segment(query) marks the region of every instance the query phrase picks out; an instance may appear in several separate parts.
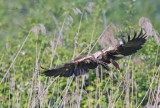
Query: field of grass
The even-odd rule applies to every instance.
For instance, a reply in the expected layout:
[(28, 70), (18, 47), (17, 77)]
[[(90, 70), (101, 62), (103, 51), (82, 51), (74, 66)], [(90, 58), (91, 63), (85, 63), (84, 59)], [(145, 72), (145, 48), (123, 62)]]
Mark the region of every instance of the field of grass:
[[(28, 0), (24, 1), (16, 0), (1, 0), (0, 3), (0, 108), (9, 108), (13, 107), (20, 108), (29, 108), (33, 107), (40, 108), (48, 107), (85, 108), (104, 108), (108, 107), (123, 108), (134, 108), (146, 106), (148, 108), (160, 106), (160, 35), (159, 37), (160, 29), (160, 0), (76, 0), (48, 0), (44, 1), (40, 0)], [(72, 76), (68, 78), (60, 77), (46, 77), (40, 74), (47, 69), (54, 68), (70, 61), (76, 57), (81, 56), (90, 55), (99, 50), (106, 49), (111, 46), (121, 42), (120, 36), (127, 40), (126, 31), (129, 31), (133, 37), (133, 28), (140, 32), (142, 26), (147, 34), (147, 40), (142, 49), (135, 54), (132, 55), (118, 61), (121, 69), (119, 72), (113, 65), (109, 64), (111, 71), (109, 72), (100, 66), (95, 69), (91, 70), (85, 75), (76, 77)], [(41, 66), (47, 68), (42, 70)]]

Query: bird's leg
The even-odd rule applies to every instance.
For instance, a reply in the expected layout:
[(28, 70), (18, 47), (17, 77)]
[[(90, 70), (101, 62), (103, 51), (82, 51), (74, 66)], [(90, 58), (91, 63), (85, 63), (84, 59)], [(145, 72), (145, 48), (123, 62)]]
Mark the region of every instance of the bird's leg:
[(102, 67), (106, 69), (108, 71), (110, 71), (110, 69), (107, 64), (107, 63), (104, 62), (99, 60), (100, 59), (103, 57), (101, 56), (97, 58), (93, 57), (96, 59), (94, 59), (97, 63), (98, 64), (102, 65)]
[(116, 62), (111, 58), (110, 57), (110, 61), (119, 71), (120, 69), (120, 68), (117, 62)]
[(122, 81), (124, 81), (124, 78), (120, 72), (120, 70), (118, 70), (119, 73)]
[(124, 80), (124, 79), (121, 73), (120, 72), (120, 68), (117, 62), (116, 62), (112, 59), (110, 59), (110, 62), (117, 68), (119, 73), (122, 80)]
[(106, 65), (108, 64), (102, 61), (99, 61), (99, 64), (103, 66), (102, 67), (106, 69), (108, 71), (110, 71), (110, 69), (108, 65)]

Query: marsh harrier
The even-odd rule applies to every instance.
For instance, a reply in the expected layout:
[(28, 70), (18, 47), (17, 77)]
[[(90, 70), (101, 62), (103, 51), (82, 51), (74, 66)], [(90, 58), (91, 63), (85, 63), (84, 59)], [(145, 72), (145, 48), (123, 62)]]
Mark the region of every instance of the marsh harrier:
[(47, 70), (43, 73), (47, 76), (51, 76), (58, 77), (56, 76), (65, 77), (69, 77), (73, 75), (73, 74), (76, 76), (82, 75), (90, 71), (88, 70), (90, 69), (94, 69), (99, 65), (100, 65), (108, 71), (110, 71), (110, 69), (108, 66), (109, 63), (113, 64), (119, 71), (120, 69), (120, 68), (117, 62), (115, 61), (121, 59), (126, 56), (130, 55), (137, 52), (137, 50), (141, 49), (143, 44), (145, 43), (146, 39), (146, 34), (143, 34), (143, 30), (141, 28), (140, 34), (139, 32), (138, 36), (136, 30), (134, 30), (134, 35), (132, 39), (131, 38), (129, 32), (127, 32), (128, 39), (127, 42), (122, 38), (123, 44), (121, 44), (114, 46), (107, 48), (109, 49), (104, 49), (96, 52), (90, 56), (83, 56), (76, 58), (68, 63), (67, 63), (60, 67), (55, 68), (50, 70)]

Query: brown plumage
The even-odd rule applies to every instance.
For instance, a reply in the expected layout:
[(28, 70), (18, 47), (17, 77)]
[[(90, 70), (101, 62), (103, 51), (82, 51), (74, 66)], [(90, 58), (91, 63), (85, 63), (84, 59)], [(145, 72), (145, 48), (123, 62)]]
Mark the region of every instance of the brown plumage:
[(123, 44), (118, 45), (111, 47), (109, 47), (106, 51), (106, 49), (99, 51), (98, 51), (91, 56), (82, 56), (78, 58), (76, 58), (70, 62), (63, 65), (63, 66), (49, 70), (47, 70), (43, 73), (47, 76), (51, 76), (58, 77), (56, 76), (65, 77), (69, 77), (73, 75), (73, 74), (76, 76), (82, 75), (90, 71), (88, 70), (90, 69), (94, 69), (99, 65), (100, 65), (106, 69), (106, 70), (110, 71), (110, 69), (108, 66), (109, 63), (113, 64), (119, 71), (120, 69), (118, 63), (115, 61), (132, 54), (137, 52), (137, 50), (141, 49), (143, 44), (145, 43), (146, 39), (146, 34), (142, 34), (142, 28), (141, 31), (137, 37), (137, 33), (134, 29), (134, 37), (131, 39), (129, 32), (127, 32), (128, 39), (127, 44), (123, 38), (121, 38), (123, 42)]

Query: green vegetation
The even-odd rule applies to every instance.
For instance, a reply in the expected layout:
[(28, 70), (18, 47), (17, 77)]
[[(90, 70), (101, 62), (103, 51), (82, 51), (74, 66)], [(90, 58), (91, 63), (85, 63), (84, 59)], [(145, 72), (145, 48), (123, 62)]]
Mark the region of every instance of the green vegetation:
[[(84, 107), (88, 108), (97, 107), (114, 107), (118, 108), (125, 107), (142, 107), (148, 104), (157, 107), (160, 103), (159, 95), (160, 93), (160, 39), (159, 32), (160, 24), (160, 7), (160, 0), (87, 0), (45, 0), (28, 0), (24, 1), (16, 0), (1, 0), (0, 3), (0, 81), (0, 107), (43, 107), (80, 107)], [(89, 73), (79, 77), (61, 78), (48, 78), (40, 75), (44, 70), (40, 66), (47, 68), (53, 68), (69, 61), (76, 57), (89, 54), (90, 55), (95, 52), (115, 44), (115, 41), (120, 42), (120, 36), (126, 36), (126, 31), (129, 30), (133, 36), (133, 28), (140, 32), (141, 25), (146, 31), (148, 36), (147, 41), (143, 48), (135, 54), (118, 61), (121, 67), (120, 74), (111, 64), (112, 71), (108, 72), (101, 67), (90, 71)], [(113, 33), (114, 37), (110, 38)]]

